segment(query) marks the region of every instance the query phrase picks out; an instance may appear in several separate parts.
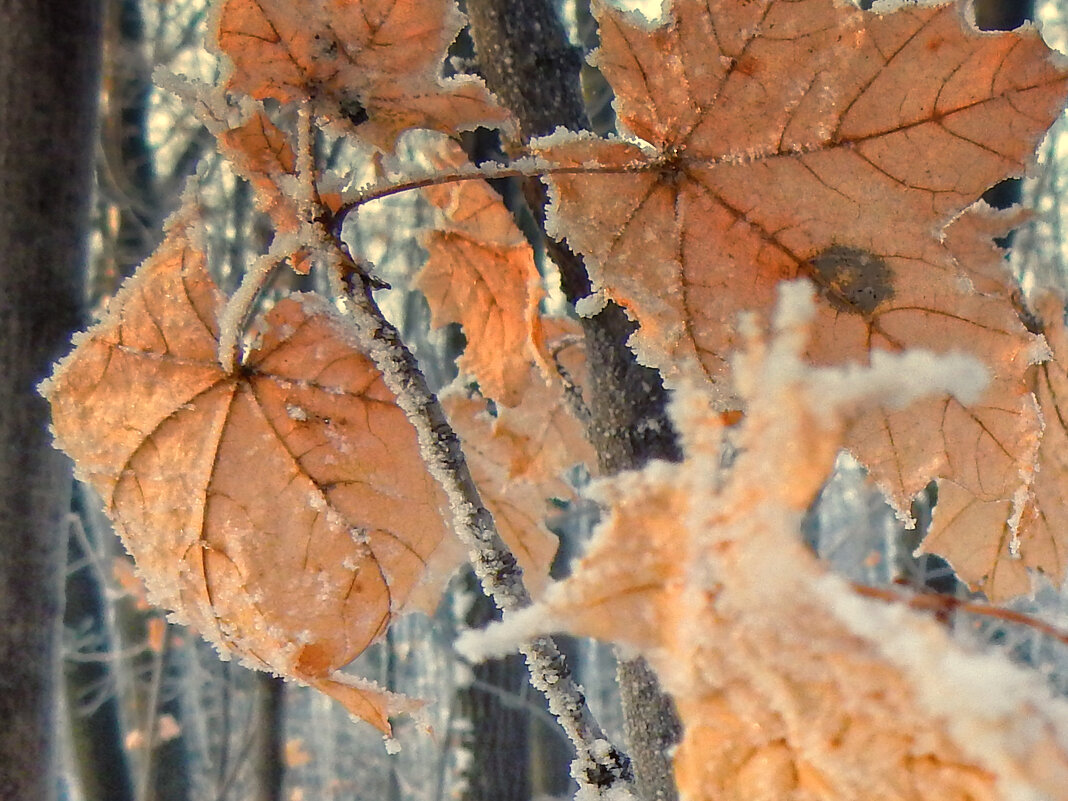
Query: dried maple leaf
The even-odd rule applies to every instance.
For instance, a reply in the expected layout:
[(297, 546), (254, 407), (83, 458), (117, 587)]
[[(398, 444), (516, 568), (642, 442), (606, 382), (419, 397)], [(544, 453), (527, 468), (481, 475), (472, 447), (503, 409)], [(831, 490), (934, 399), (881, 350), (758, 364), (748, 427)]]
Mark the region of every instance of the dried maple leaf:
[[(277, 233), (297, 233), (304, 216), (294, 195), (297, 176), (297, 159), (287, 134), (271, 122), (266, 113), (261, 109), (250, 115), (247, 121), (235, 127), (223, 130), (218, 135), (219, 146), (236, 172), (250, 182), (255, 192), (258, 208), (269, 216)], [(320, 193), (317, 185), (312, 181), (312, 189), (315, 204), (330, 212), (336, 212), (341, 203), (341, 195), (337, 193)], [(306, 274), (310, 271), (311, 261), (306, 250), (298, 250), (288, 254), (290, 262), (296, 272)]]
[(1051, 349), (1051, 358), (1031, 367), (1028, 376), (1044, 420), (1040, 444), (1033, 440), (1036, 453), (1025, 490), (1014, 495), (985, 497), (951, 481), (941, 481), (931, 529), (921, 548), (945, 557), (970, 588), (983, 591), (990, 600), (996, 602), (1032, 591), (1032, 572), (1042, 572), (1057, 583), (1065, 577), (1066, 561), (1064, 532), (1068, 530), (1068, 511), (1064, 489), (1068, 480), (1068, 376), (1063, 365), (1068, 351), (1068, 343), (1063, 322), (1063, 303), (1060, 298), (1046, 297), (1040, 301), (1046, 341)]
[[(736, 428), (737, 458), (725, 469), (721, 460), (722, 423), (701, 392), (681, 393), (674, 412), (688, 460), (678, 465), (659, 463), (601, 484), (601, 493), (611, 510), (570, 578), (547, 589), (543, 602), (504, 621), (506, 636), (524, 637), (551, 627), (625, 644), (645, 654), (674, 698), (685, 731), (674, 757), (680, 795), (688, 801), (844, 801), (891, 798), (913, 801), (940, 799), (1068, 798), (1068, 705), (1051, 697), (1040, 680), (992, 656), (971, 654), (950, 639), (937, 620), (864, 598), (827, 570), (801, 542), (802, 518), (833, 466), (848, 417), (890, 392), (904, 403), (897, 375), (905, 362), (878, 363), (869, 373), (803, 366), (800, 317), (780, 316), (780, 333), (770, 344), (756, 339), (739, 365), (739, 386), (749, 411)], [(920, 383), (913, 393), (944, 391), (966, 378), (937, 383), (950, 360), (921, 361), (908, 365)]]
[(740, 309), (770, 309), (778, 281), (805, 274), (822, 288), (826, 321), (836, 329), (824, 357), (840, 360), (893, 344), (899, 329), (885, 314), (915, 307), (923, 317), (958, 315), (958, 279), (948, 254), (938, 248), (943, 227), (997, 180), (1023, 172), (1040, 137), (1059, 112), (1065, 99), (1066, 75), (1033, 29), (981, 35), (966, 21), (963, 7), (909, 4), (882, 15), (831, 0), (752, 2), (678, 0), (670, 23), (654, 30), (603, 3), (596, 3), (602, 43), (595, 61), (615, 89), (619, 120), (645, 144), (556, 135), (543, 152), (553, 162), (601, 174), (553, 175), (554, 229), (586, 257), (594, 287), (627, 308), (642, 326), (632, 341), (640, 358), (674, 376), (695, 366), (712, 381), (724, 378), (726, 356), (738, 342), (731, 321)]
[[(430, 187), (423, 191), (442, 213), (435, 230), (428, 232), (422, 241), (430, 256), (415, 282), (428, 299), (433, 327), (456, 321), (462, 325), (468, 342), (458, 365), (477, 380), (483, 394), (506, 406), (518, 405), (528, 382), (530, 362), (537, 357), (534, 342), (539, 322), (539, 305), (544, 293), (531, 246), (515, 224), (500, 196), (482, 180), (471, 180)], [(467, 162), (459, 147), (446, 141), (434, 161), (438, 169)]]
[(261, 100), (271, 98), (283, 102), (300, 102), (310, 99), (317, 113), (344, 126), (368, 142), (390, 151), (401, 131), (418, 127), (453, 133), (482, 125), (493, 128), (506, 122), (508, 114), (495, 103), (480, 80), (467, 75), (442, 80), (439, 70), (447, 49), (463, 24), (453, 0), (317, 0), (295, 3), (284, 0), (227, 0), (220, 11), (217, 35), (218, 46), (235, 64), (227, 86)]
[(485, 400), (471, 396), (460, 386), (441, 393), (441, 401), (453, 427), (462, 440), (467, 461), (484, 502), (493, 515), (498, 531), (522, 567), (527, 588), (536, 596), (544, 584), (558, 547), (558, 538), (546, 528), (545, 519), (551, 510), (549, 499), (571, 500), (576, 494), (562, 477), (564, 471), (579, 464), (594, 465), (596, 456), (586, 439), (580, 423), (569, 410), (561, 386), (546, 383), (531, 364), (527, 364), (527, 389), (520, 405), (511, 408), (498, 406), (495, 418), (488, 413)]
[(525, 586), (536, 596), (544, 585), (559, 544), (558, 539), (545, 525), (544, 520), (549, 512), (548, 495), (541, 493), (536, 485), (526, 481), (509, 477), (496, 458), (500, 458), (501, 447), (493, 420), (488, 418), (483, 400), (468, 397), (459, 390), (441, 395), (442, 406), (462, 441), (467, 462), (484, 504), (493, 516), (497, 530), (523, 571)]
[(1065, 489), (1068, 484), (1068, 356), (1068, 335), (1064, 322), (1064, 305), (1061, 298), (1048, 297), (1041, 305), (1044, 334), (1052, 352), (1050, 359), (1032, 368), (1033, 384), (1045, 421), (1030, 505), (1024, 511), (1017, 536), (1019, 554), (1027, 567), (1040, 569), (1057, 581), (1061, 580), (1068, 565), (1063, 532), (1068, 531), (1068, 510), (1064, 501)]
[(440, 513), (444, 499), (421, 461), (415, 433), (371, 362), (354, 348), (349, 333), (323, 300), (301, 295), (279, 302), (267, 316), (264, 334), (233, 373), (223, 372), (217, 359), (221, 297), (205, 270), (203, 253), (188, 242), (183, 226), (174, 226), (160, 249), (113, 300), (106, 318), (77, 340), (77, 349), (59, 364), (44, 390), (52, 405), (56, 442), (74, 458), (79, 476), (95, 486), (157, 604), (173, 611), (225, 651), (233, 651), (255, 666), (305, 681), (342, 701), (350, 710), (388, 732), (387, 715), (411, 704), (372, 685), (336, 672), (379, 637), (425, 577), (425, 567), (447, 534)]
[(256, 194), (257, 206), (269, 215), (277, 231), (294, 233), (299, 227), (299, 217), (296, 202), (279, 188), (278, 181), (284, 176), (294, 175), (296, 171), (296, 157), (286, 134), (273, 124), (263, 111), (258, 111), (240, 126), (223, 131), (218, 138), (221, 149), (235, 170), (252, 184)]
[[(851, 333), (873, 349), (927, 348), (940, 352), (969, 352), (984, 360), (992, 370), (992, 379), (981, 399), (966, 407), (950, 397), (922, 399), (905, 410), (874, 409), (853, 423), (845, 443), (868, 468), (899, 510), (907, 510), (912, 497), (937, 476), (950, 480), (981, 501), (1008, 500), (1029, 483), (1042, 425), (1026, 378), (1032, 363), (1045, 350), (1041, 338), (1026, 331), (1009, 297), (1003, 253), (991, 245), (990, 233), (1003, 233), (1008, 218), (981, 206), (970, 208), (947, 229), (945, 242), (932, 249), (947, 255), (939, 287), (934, 259), (900, 262), (894, 267), (898, 290), (873, 317), (880, 325), (869, 332), (854, 332), (855, 316), (823, 320), (810, 354), (828, 362)], [(985, 231), (985, 247), (979, 247), (970, 232)], [(861, 351), (853, 357), (865, 361), (869, 354)], [(1001, 290), (996, 291), (998, 271), (1002, 273)]]
[(652, 31), (602, 4), (598, 11), (603, 37), (596, 61), (616, 90), (620, 121), (645, 144), (580, 137), (551, 141), (545, 155), (566, 165), (600, 170), (602, 174), (553, 176), (556, 230), (587, 257), (595, 287), (629, 309), (641, 326), (632, 342), (641, 359), (664, 370), (670, 381), (692, 371), (715, 383), (725, 397), (726, 356), (739, 340), (731, 322), (740, 309), (768, 310), (778, 281), (803, 274), (818, 284), (821, 294), (820, 320), (808, 354), (819, 363), (866, 362), (875, 351), (920, 347), (940, 352), (961, 350), (984, 356), (996, 374), (984, 397), (968, 408), (949, 398), (928, 398), (906, 411), (875, 410), (854, 423), (846, 444), (864, 462), (905, 518), (913, 495), (938, 476), (954, 482), (980, 503), (1002, 502), (1026, 491), (1041, 424), (1024, 378), (1038, 343), (1022, 326), (1007, 295), (996, 288), (1001, 258), (991, 255), (990, 236), (1009, 219), (992, 219), (982, 208), (958, 215), (995, 181), (1023, 172), (1041, 135), (1058, 113), (1065, 98), (1066, 74), (1034, 29), (995, 34), (978, 33), (960, 5), (907, 5), (881, 15), (832, 1), (739, 3), (679, 1), (669, 24)]

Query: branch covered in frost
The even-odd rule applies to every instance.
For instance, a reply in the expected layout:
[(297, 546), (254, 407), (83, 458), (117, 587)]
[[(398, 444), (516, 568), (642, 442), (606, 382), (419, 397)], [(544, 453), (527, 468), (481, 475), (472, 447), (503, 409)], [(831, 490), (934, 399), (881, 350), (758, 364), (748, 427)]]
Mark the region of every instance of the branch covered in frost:
[[(392, 324), (385, 319), (371, 294), (371, 282), (350, 259), (338, 253), (342, 261), (334, 275), (343, 276), (344, 296), (364, 352), (374, 361), (400, 406), (416, 430), (425, 464), (450, 501), (453, 529), (466, 546), (483, 589), (504, 612), (530, 607), (531, 600), (515, 558), (500, 537), (490, 513), (485, 507), (469, 471), (456, 434), (447, 421), (436, 397), (429, 389), (415, 359)], [(630, 758), (616, 746), (606, 747), (606, 737), (587, 706), (585, 697), (573, 679), (564, 657), (550, 637), (537, 637), (524, 642), (518, 649), (526, 658), (532, 685), (545, 695), (551, 712), (579, 753), (572, 771), (579, 783), (602, 789), (630, 787)]]
[(554, 175), (603, 174), (616, 174), (655, 171), (658, 167), (645, 162), (619, 165), (615, 164), (558, 165), (533, 157), (524, 157), (501, 163), (490, 163), (483, 165), (469, 164), (405, 177), (393, 176), (384, 181), (361, 188), (354, 196), (350, 196), (335, 212), (332, 225), (335, 236), (339, 234), (348, 215), (362, 205), (406, 192), (429, 187), (474, 180), (496, 180), (508, 178), (528, 178)]

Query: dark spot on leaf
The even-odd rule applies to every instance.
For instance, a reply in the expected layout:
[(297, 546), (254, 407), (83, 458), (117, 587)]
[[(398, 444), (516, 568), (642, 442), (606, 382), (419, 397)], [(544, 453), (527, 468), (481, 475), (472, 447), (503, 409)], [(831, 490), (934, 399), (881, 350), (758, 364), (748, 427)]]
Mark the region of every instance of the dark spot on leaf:
[(884, 260), (862, 249), (839, 245), (835, 245), (823, 251), (811, 260), (812, 276), (818, 283), (824, 295), (834, 307), (842, 311), (865, 315), (872, 313), (879, 305), (894, 296), (891, 271)]
[(318, 57), (328, 60), (336, 58), (339, 50), (338, 42), (326, 39), (320, 34), (314, 34), (313, 39), (318, 50)]
[(355, 126), (358, 126), (369, 119), (368, 113), (358, 98), (354, 96), (350, 95), (341, 97), (339, 102), (339, 106), (342, 116)]

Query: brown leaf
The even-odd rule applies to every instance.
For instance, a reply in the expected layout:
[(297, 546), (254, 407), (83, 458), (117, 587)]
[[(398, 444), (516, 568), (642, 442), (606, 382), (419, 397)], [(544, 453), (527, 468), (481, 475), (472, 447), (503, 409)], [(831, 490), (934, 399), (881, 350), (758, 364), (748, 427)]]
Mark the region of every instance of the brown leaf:
[[(837, 344), (824, 355), (839, 361), (865, 355), (871, 347), (894, 347), (905, 308), (917, 308), (920, 317), (955, 315), (959, 299), (958, 276), (939, 246), (943, 227), (997, 180), (1023, 171), (1040, 137), (1062, 107), (1066, 80), (1035, 31), (980, 35), (965, 24), (957, 6), (908, 5), (888, 14), (866, 13), (832, 0), (738, 4), (681, 0), (669, 25), (652, 31), (603, 3), (596, 4), (603, 38), (596, 62), (616, 90), (620, 121), (649, 145), (602, 141), (584, 135), (560, 144), (558, 136), (544, 155), (567, 166), (587, 166), (602, 174), (553, 175), (555, 230), (586, 256), (595, 286), (628, 309), (641, 325), (632, 342), (642, 360), (673, 375), (695, 368), (713, 382), (724, 379), (726, 357), (739, 343), (732, 321), (740, 309), (770, 309), (778, 281), (805, 274), (823, 288), (825, 313)], [(845, 269), (835, 253), (863, 256), (869, 267)], [(924, 319), (908, 320), (908, 328), (925, 327)]]
[[(460, 368), (478, 380), (482, 393), (507, 407), (519, 404), (528, 379), (530, 362), (536, 358), (534, 341), (539, 320), (538, 307), (544, 295), (532, 248), (513, 221), (500, 196), (482, 180), (471, 180), (430, 187), (423, 191), (442, 212), (436, 229), (428, 233), (422, 241), (430, 256), (416, 280), (416, 286), (426, 295), (431, 311), (432, 326), (439, 327), (455, 321), (462, 324), (467, 341)], [(446, 141), (433, 163), (440, 169), (467, 161), (459, 147)]]
[(235, 64), (228, 87), (261, 100), (271, 98), (286, 103), (310, 99), (316, 111), (384, 150), (391, 150), (400, 132), (417, 127), (452, 133), (482, 125), (493, 127), (505, 123), (508, 114), (495, 103), (479, 79), (468, 76), (441, 79), (440, 66), (462, 23), (453, 0), (318, 0), (294, 4), (285, 0), (226, 0), (219, 15), (218, 46)]
[(1052, 359), (1033, 368), (1036, 394), (1045, 419), (1045, 424), (1038, 454), (1038, 464), (1032, 489), (1033, 496), (1022, 517), (1018, 534), (1020, 560), (1026, 567), (1043, 571), (1056, 583), (1062, 581), (1068, 569), (1064, 532), (1068, 531), (1068, 510), (1065, 503), (1065, 488), (1068, 484), (1068, 368), (1068, 341), (1063, 320), (1063, 304), (1057, 303), (1055, 316), (1046, 314), (1045, 334), (1052, 351)]
[(931, 529), (922, 546), (924, 551), (937, 553), (945, 557), (971, 589), (983, 591), (991, 601), (996, 602), (1031, 592), (1033, 573), (1042, 572), (1057, 584), (1066, 576), (1065, 533), (1068, 529), (1068, 510), (1064, 490), (1068, 477), (1068, 378), (1063, 364), (1068, 348), (1063, 321), (1063, 302), (1053, 296), (1040, 300), (1046, 340), (1052, 351), (1051, 358), (1030, 368), (1028, 376), (1044, 421), (1040, 444), (1032, 436), (1032, 446), (1037, 452), (1031, 463), (1020, 467), (1022, 488), (1014, 495), (984, 497), (948, 481), (940, 482), (938, 501)]
[(558, 538), (546, 528), (545, 521), (551, 510), (549, 499), (571, 500), (575, 493), (562, 477), (564, 471), (578, 464), (594, 465), (595, 455), (584, 437), (581, 426), (571, 413), (559, 388), (547, 385), (532, 367), (528, 365), (528, 387), (518, 407), (497, 407), (497, 416), (491, 416), (483, 399), (470, 396), (461, 386), (442, 393), (441, 401), (452, 425), (462, 440), (467, 461), (484, 502), (493, 515), (498, 531), (522, 567), (528, 588), (537, 596), (546, 579), (558, 546)]
[(224, 131), (218, 138), (220, 147), (237, 173), (248, 180), (254, 188), (258, 208), (269, 215), (274, 226), (279, 232), (293, 232), (298, 229), (300, 216), (294, 199), (279, 189), (279, 178), (296, 174), (296, 156), (285, 133), (272, 123), (263, 111), (257, 111), (243, 125)]
[[(820, 321), (808, 353), (819, 363), (867, 362), (874, 350), (970, 351), (987, 361), (994, 375), (985, 396), (967, 409), (952, 399), (931, 397), (902, 412), (876, 409), (853, 424), (847, 443), (906, 518), (912, 497), (935, 477), (951, 481), (989, 509), (1015, 509), (1002, 503), (1025, 492), (1038, 443), (1039, 422), (1025, 377), (1038, 342), (1021, 324), (1005, 284), (1006, 270), (990, 239), (1019, 220), (1016, 214), (993, 215), (984, 206), (964, 211), (994, 182), (1023, 172), (1039, 139), (1064, 104), (1066, 75), (1034, 30), (989, 34), (975, 31), (959, 6), (906, 5), (881, 15), (830, 0), (745, 4), (680, 0), (668, 25), (652, 31), (601, 4), (602, 47), (596, 61), (616, 90), (620, 122), (648, 144), (578, 138), (547, 147), (545, 155), (568, 165), (599, 164), (600, 175), (554, 175), (555, 229), (587, 257), (595, 287), (626, 307), (641, 325), (631, 341), (641, 360), (661, 368), (670, 382), (692, 372), (713, 383), (721, 400), (729, 397), (726, 356), (741, 343), (733, 321), (741, 309), (769, 310), (779, 281), (805, 275), (821, 289)], [(989, 552), (997, 539), (967, 546)]]
[[(1005, 234), (1017, 216), (997, 213), (982, 204), (970, 208), (947, 229), (943, 245), (945, 280), (939, 295), (931, 295), (932, 260), (895, 264), (895, 296), (875, 316), (880, 330), (868, 332), (870, 346), (884, 349), (921, 348), (942, 352), (971, 352), (991, 368), (991, 382), (979, 401), (966, 407), (950, 397), (924, 399), (901, 411), (873, 410), (852, 425), (846, 442), (902, 512), (908, 509), (911, 498), (936, 476), (948, 479), (983, 502), (1006, 500), (1029, 482), (1042, 425), (1027, 380), (1028, 369), (1043, 347), (1040, 339), (1026, 331), (1010, 298), (1003, 252), (994, 247), (990, 236)], [(837, 320), (822, 327), (811, 352), (832, 362), (836, 339), (846, 338)]]
[(187, 242), (185, 230), (175, 225), (163, 245), (114, 300), (105, 319), (77, 340), (78, 348), (58, 365), (44, 392), (52, 403), (55, 440), (74, 458), (80, 476), (95, 486), (156, 602), (199, 630), (224, 652), (233, 652), (254, 666), (311, 683), (343, 701), (350, 710), (388, 731), (387, 714), (404, 707), (388, 693), (356, 684), (336, 672), (380, 636), (424, 577), (424, 568), (446, 534), (440, 513), (444, 499), (422, 464), (414, 432), (372, 363), (355, 349), (345, 326), (322, 300), (300, 295), (279, 302), (267, 316), (264, 334), (233, 373), (223, 372), (217, 360), (221, 297), (205, 270), (203, 254)]
[[(255, 192), (257, 207), (269, 216), (276, 233), (293, 233), (299, 229), (303, 214), (293, 194), (294, 181), (297, 176), (297, 160), (288, 135), (274, 124), (262, 109), (252, 114), (246, 122), (236, 127), (223, 130), (218, 136), (219, 147), (236, 173), (250, 182)], [(321, 214), (336, 212), (342, 202), (340, 193), (320, 193), (317, 185), (313, 182), (313, 201)], [(294, 272), (306, 274), (311, 270), (312, 261), (308, 250), (297, 250), (287, 255)]]
[(313, 761), (314, 757), (305, 749), (303, 739), (298, 737), (286, 739), (283, 749), (283, 758), (286, 768), (300, 768), (305, 766)]
[(992, 602), (999, 602), (1011, 597), (1031, 593), (1032, 585), (1025, 564), (1011, 553), (1015, 534), (1010, 523), (1014, 506), (1011, 499), (984, 501), (952, 482), (940, 481), (938, 487), (938, 502), (934, 512), (931, 530), (922, 544), (922, 552), (936, 553), (947, 560), (960, 578), (974, 590), (982, 590)]

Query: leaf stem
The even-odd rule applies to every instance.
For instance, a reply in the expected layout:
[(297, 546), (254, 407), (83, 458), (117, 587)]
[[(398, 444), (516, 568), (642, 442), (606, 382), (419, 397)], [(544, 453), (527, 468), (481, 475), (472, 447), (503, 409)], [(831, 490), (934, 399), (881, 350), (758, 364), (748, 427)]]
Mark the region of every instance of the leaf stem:
[(243, 277), (239, 286), (226, 303), (219, 317), (220, 330), (218, 356), (219, 364), (227, 374), (232, 373), (238, 362), (242, 336), (260, 295), (268, 284), (274, 270), (285, 257), (274, 245), (279, 242), (277, 237), (267, 254), (258, 257)]
[(550, 175), (605, 174), (615, 174), (656, 171), (661, 168), (657, 162), (634, 162), (622, 165), (597, 165), (553, 166), (532, 158), (526, 158), (502, 164), (496, 163), (461, 169), (454, 168), (432, 172), (397, 182), (379, 183), (362, 189), (351, 199), (342, 204), (333, 215), (331, 232), (335, 238), (340, 239), (342, 225), (349, 213), (370, 202), (406, 192), (429, 187), (474, 180), (491, 180), (511, 178), (538, 177)]
[[(426, 465), (450, 501), (453, 530), (470, 551), (472, 564), (484, 590), (505, 613), (529, 606), (531, 601), (516, 560), (499, 535), (490, 512), (485, 507), (469, 471), (457, 437), (399, 332), (383, 315), (371, 293), (372, 283), (338, 247), (332, 276), (341, 297), (345, 298), (363, 348), (375, 363), (403, 411), (416, 430)], [(587, 706), (585, 696), (574, 681), (564, 656), (550, 637), (539, 637), (522, 644), (519, 649), (526, 659), (533, 686), (545, 695), (551, 712), (576, 749), (578, 755), (572, 771), (578, 782), (601, 789), (631, 787), (630, 757), (610, 743)]]

